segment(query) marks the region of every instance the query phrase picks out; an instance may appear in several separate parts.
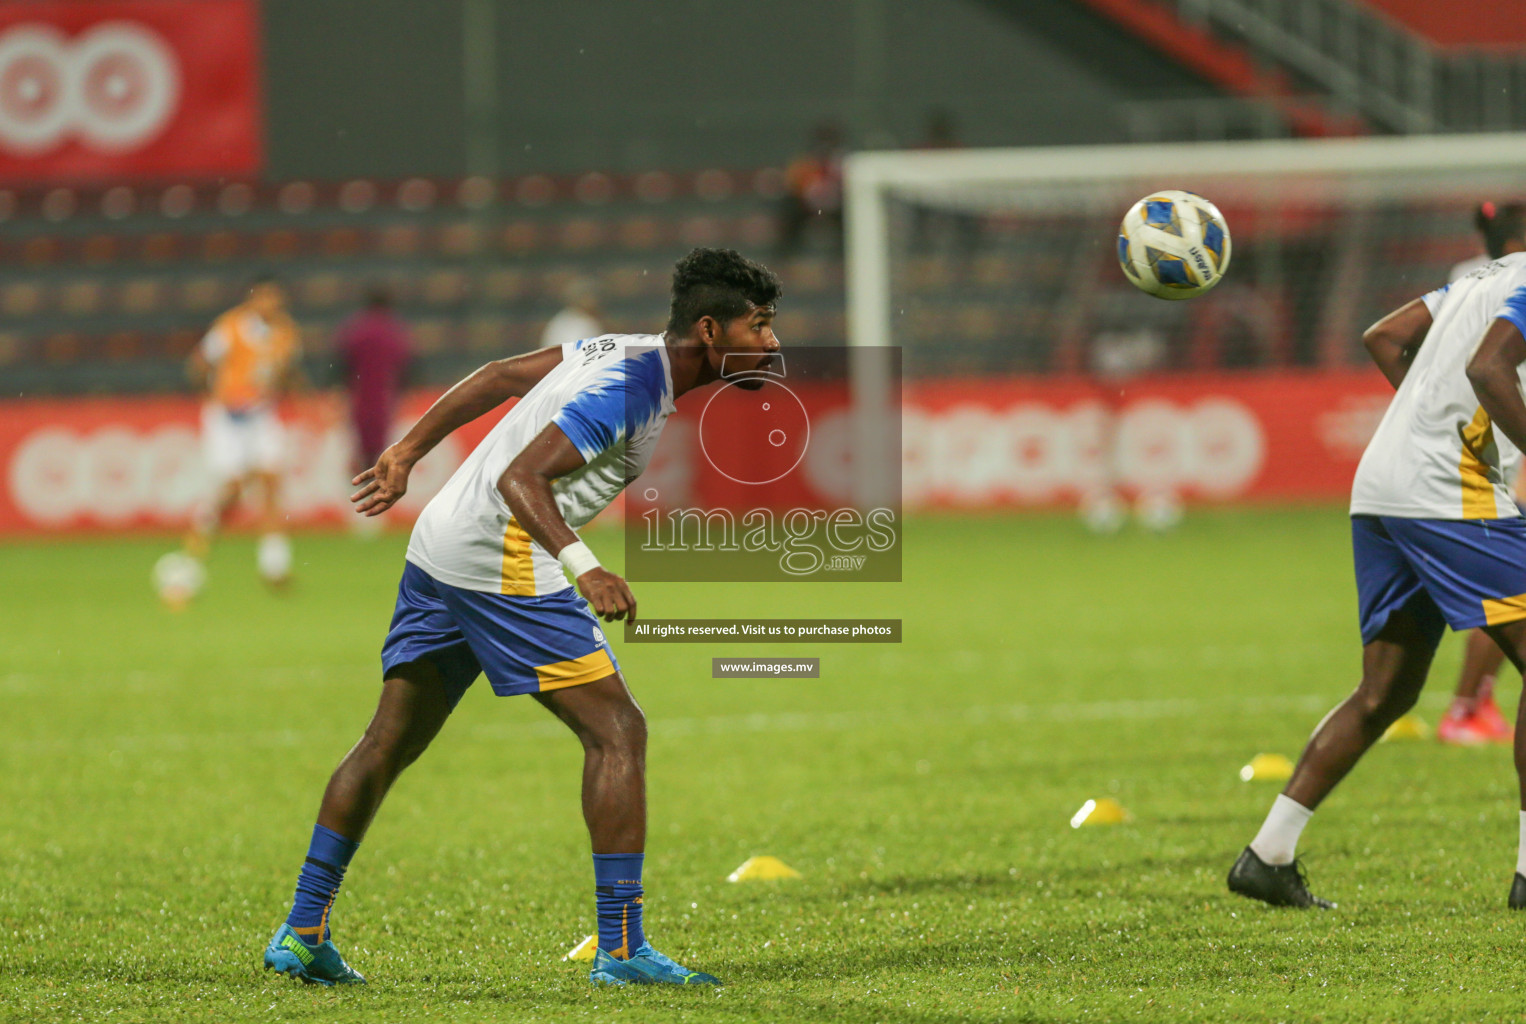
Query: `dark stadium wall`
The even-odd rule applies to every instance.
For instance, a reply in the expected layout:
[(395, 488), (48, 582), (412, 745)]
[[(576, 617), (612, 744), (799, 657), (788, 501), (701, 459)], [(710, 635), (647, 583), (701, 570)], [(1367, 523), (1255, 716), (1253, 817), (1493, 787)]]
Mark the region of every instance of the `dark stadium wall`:
[[(442, 0), (265, 0), (268, 175), (278, 178), (462, 174), (485, 159), (470, 156), (469, 124), (487, 125), (488, 170), (504, 173), (774, 165), (801, 149), (813, 124), (828, 119), (843, 124), (855, 146), (914, 145), (922, 138), (930, 110), (950, 112), (964, 145), (1086, 144), (1122, 138), (1122, 101), (1215, 96), (1211, 88), (1062, 0), (669, 0), (665, 2)], [(479, 26), (484, 6), (494, 27), (488, 111), (467, 115), (467, 22)]]

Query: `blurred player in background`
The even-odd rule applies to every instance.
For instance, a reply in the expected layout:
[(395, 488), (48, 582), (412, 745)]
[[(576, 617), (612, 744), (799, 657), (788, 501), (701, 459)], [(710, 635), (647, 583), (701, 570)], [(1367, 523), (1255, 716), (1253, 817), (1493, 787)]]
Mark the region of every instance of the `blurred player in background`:
[[(1514, 731), (1499, 709), (1494, 698), (1496, 680), (1505, 660), (1500, 647), (1481, 630), (1473, 630), (1466, 635), (1464, 659), (1453, 700), (1437, 729), (1438, 741), (1455, 745), (1475, 745), (1513, 742)], [(1454, 282), (1491, 261), (1512, 253), (1526, 251), (1526, 207), (1521, 204), (1499, 205), (1486, 201), (1475, 212), (1475, 225), (1482, 235), (1487, 254), (1457, 263), (1449, 273), (1449, 281)], [(1519, 477), (1510, 482), (1520, 502), (1521, 482)]]
[[(1526, 660), (1526, 523), (1508, 485), (1526, 447), (1526, 404), (1521, 391), (1521, 367), (1526, 361), (1526, 252), (1492, 262), (1388, 315), (1365, 332), (1363, 343), (1396, 392), (1354, 475), (1351, 518), (1363, 657), (1362, 679), (1356, 691), (1318, 724), (1287, 786), (1227, 876), (1230, 890), (1277, 906), (1332, 907), (1309, 893), (1295, 847), (1313, 812), (1393, 722), (1413, 707), (1425, 683), (1435, 650), (1445, 629), (1484, 629), (1519, 669)], [(1526, 910), (1526, 730), (1517, 729), (1515, 759), (1522, 783), (1521, 840), (1508, 906)]]
[(412, 354), (407, 327), (394, 311), (391, 292), (385, 286), (377, 285), (368, 290), (365, 308), (341, 325), (336, 337), (335, 352), (340, 360), (348, 393), (350, 418), (356, 441), (356, 472), (374, 465), (389, 441), (403, 381)]
[(779, 251), (781, 255), (792, 255), (798, 248), (812, 225), (824, 225), (834, 250), (843, 246), (843, 165), (845, 150), (842, 130), (835, 122), (822, 122), (813, 130), (811, 148), (790, 162), (785, 172), (785, 193), (782, 198), (779, 225)]
[(265, 948), (264, 965), (305, 981), (328, 985), (363, 982), (329, 940), (329, 916), (348, 865), (394, 780), (429, 746), (469, 686), (483, 673), (498, 696), (529, 693), (568, 726), (584, 746), (582, 806), (592, 848), (599, 944), (590, 977), (595, 983), (715, 984), (716, 978), (685, 969), (652, 948), (643, 935), (643, 872), (646, 832), (645, 723), (595, 618), (635, 621), (636, 603), (624, 580), (605, 569), (574, 531), (594, 518), (645, 468), (676, 398), (720, 379), (770, 369), (779, 361), (772, 323), (781, 287), (773, 273), (730, 250), (696, 249), (676, 265), (669, 324), (662, 335), (605, 335), (490, 363), (447, 392), (404, 437), (357, 478), (356, 511), (376, 516), (404, 495), (412, 465), (452, 431), (516, 398), (520, 398), (423, 510), (410, 541), (392, 623), (382, 651), (384, 684), (377, 710), (363, 736), (335, 770), (324, 794), (289, 916)]
[[(276, 279), (264, 276), (253, 283), (244, 301), (218, 317), (188, 361), (188, 373), (194, 385), (205, 392), (202, 419), (204, 458), (215, 483), (212, 499), (197, 509), (185, 545), (185, 555), (199, 563), (205, 559), (216, 531), (223, 525), (243, 495), (257, 485), (260, 495), (257, 565), (260, 576), (274, 587), (289, 582), (292, 562), (291, 545), (281, 526), (280, 503), (285, 437), (276, 407), (282, 396), (301, 387), (299, 331), (287, 311), (285, 291)], [(165, 587), (161, 579), (161, 594), (172, 605), (192, 597), (196, 588)]]
[(591, 280), (579, 277), (568, 283), (564, 293), (564, 307), (549, 320), (542, 333), (541, 348), (559, 347), (568, 343), (598, 336), (605, 332), (600, 317), (601, 313), (598, 290)]

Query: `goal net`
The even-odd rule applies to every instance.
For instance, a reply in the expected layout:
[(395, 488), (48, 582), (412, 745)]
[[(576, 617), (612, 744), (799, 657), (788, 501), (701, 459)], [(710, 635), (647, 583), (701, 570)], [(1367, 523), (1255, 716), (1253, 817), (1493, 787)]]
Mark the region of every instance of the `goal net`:
[[(902, 347), (907, 377), (1073, 374), (1109, 376), (1212, 369), (1345, 366), (1361, 361), (1361, 330), (1386, 312), (1446, 282), (1454, 264), (1484, 252), (1472, 216), (1479, 202), (1526, 200), (1526, 134), (1066, 148), (862, 153), (847, 161), (849, 334), (854, 345)], [(1130, 286), (1115, 261), (1118, 222), (1135, 199), (1164, 187), (1202, 193), (1222, 209), (1233, 237), (1232, 265), (1216, 290), (1195, 300), (1171, 302), (1151, 298)]]

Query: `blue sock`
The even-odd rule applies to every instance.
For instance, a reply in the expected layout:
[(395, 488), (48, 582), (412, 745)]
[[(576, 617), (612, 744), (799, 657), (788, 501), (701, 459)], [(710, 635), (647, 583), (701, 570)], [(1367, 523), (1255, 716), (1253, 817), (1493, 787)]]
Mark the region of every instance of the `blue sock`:
[(593, 854), (595, 876), (598, 931), (598, 948), (618, 959), (627, 959), (646, 942), (642, 924), (643, 897), (642, 876), (644, 853), (629, 854)]
[(358, 844), (320, 825), (315, 825), (309, 850), (297, 882), (292, 909), (286, 922), (301, 939), (311, 945), (318, 945), (329, 938), (329, 915), (340, 888), (347, 866), (358, 848)]

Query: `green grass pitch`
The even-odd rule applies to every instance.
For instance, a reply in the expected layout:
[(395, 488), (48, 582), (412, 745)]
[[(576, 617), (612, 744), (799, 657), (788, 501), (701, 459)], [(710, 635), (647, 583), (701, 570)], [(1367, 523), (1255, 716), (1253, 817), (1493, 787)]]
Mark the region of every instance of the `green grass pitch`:
[[(167, 539), (77, 541), (0, 546), (0, 1021), (1116, 1021), (1518, 1020), (1523, 1002), (1519, 959), (1526, 919), (1503, 908), (1516, 852), (1516, 792), (1508, 752), (1395, 743), (1379, 746), (1321, 811), (1303, 839), (1316, 891), (1341, 903), (1334, 914), (1277, 912), (1227, 894), (1222, 877), (1258, 824), (1277, 787), (1240, 782), (1236, 770), (1259, 751), (1295, 755), (1318, 717), (1354, 684), (1359, 662), (1346, 519), (1339, 508), (1195, 513), (1175, 534), (1090, 537), (1068, 516), (1005, 516), (913, 520), (903, 585), (637, 586), (645, 616), (891, 616), (906, 622), (901, 646), (623, 645), (621, 663), (651, 722), (647, 928), (659, 948), (728, 982), (722, 991), (594, 990), (562, 954), (592, 928), (591, 868), (577, 803), (579, 747), (533, 700), (496, 700), (479, 681), (431, 751), (400, 781), (353, 866), (333, 918), (338, 942), (371, 985), (346, 991), (309, 990), (260, 969), (261, 947), (284, 914), (326, 775), (364, 726), (378, 687), (377, 657), (401, 567), (402, 538), (297, 537), (298, 586), (281, 598), (253, 580), (251, 541), (232, 537), (213, 554), (211, 588), (190, 611), (172, 616), (152, 600), (147, 574)], [(820, 655), (820, 680), (712, 681), (709, 658), (726, 652)], [(797, 883), (728, 884), (724, 876), (751, 854), (777, 855), (805, 874)], [(1067, 819), (1085, 799), (1113, 795), (1135, 815), (1129, 825), (1071, 830)], [(1454, 679), (1459, 644), (1447, 640), (1421, 711), (1433, 724)], [(617, 534), (589, 538), (608, 554)]]

